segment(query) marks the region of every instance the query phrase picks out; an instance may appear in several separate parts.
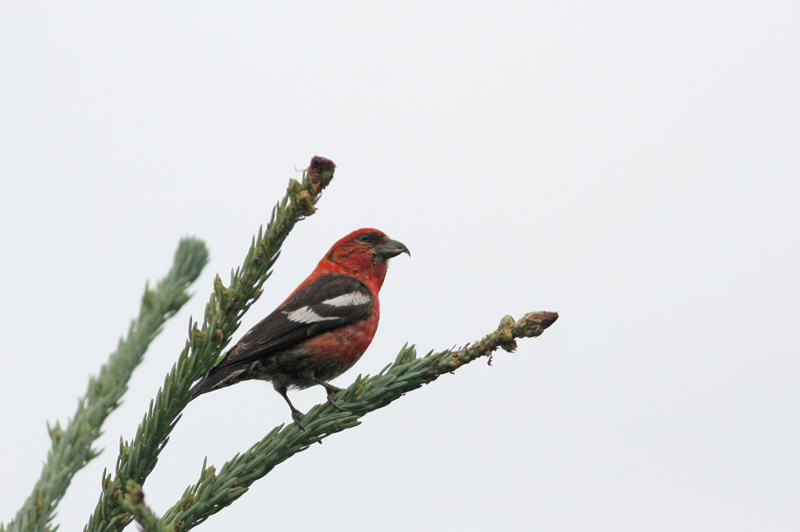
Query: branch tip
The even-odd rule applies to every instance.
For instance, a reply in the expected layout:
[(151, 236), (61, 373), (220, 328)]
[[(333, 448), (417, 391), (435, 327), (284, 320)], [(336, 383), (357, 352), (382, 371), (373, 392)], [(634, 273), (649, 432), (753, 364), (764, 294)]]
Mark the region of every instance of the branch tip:
[(305, 171), (312, 186), (314, 188), (313, 193), (315, 194), (321, 189), (326, 187), (332, 179), (336, 166), (334, 162), (329, 159), (319, 156), (314, 156), (311, 160), (310, 165)]
[(559, 318), (558, 312), (540, 311), (538, 312), (532, 312), (525, 315), (517, 322), (517, 325), (526, 330), (535, 325), (530, 335), (534, 337), (540, 335)]

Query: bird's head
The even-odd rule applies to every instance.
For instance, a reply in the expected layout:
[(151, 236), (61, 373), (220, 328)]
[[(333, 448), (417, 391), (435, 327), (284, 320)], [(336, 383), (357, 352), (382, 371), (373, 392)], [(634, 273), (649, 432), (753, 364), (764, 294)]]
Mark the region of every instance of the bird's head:
[(391, 239), (379, 229), (365, 228), (353, 232), (336, 242), (319, 265), (345, 273), (355, 275), (366, 281), (374, 283), (376, 289), (380, 289), (386, 273), (388, 260), (402, 253), (410, 255), (410, 251), (403, 243)]

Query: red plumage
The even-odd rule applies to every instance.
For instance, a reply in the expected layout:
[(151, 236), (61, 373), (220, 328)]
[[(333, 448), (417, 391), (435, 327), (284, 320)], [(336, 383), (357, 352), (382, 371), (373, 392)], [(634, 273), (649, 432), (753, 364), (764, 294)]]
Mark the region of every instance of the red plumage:
[(406, 246), (375, 229), (360, 229), (346, 236), (335, 243), (313, 271), (278, 308), (247, 332), (241, 339), (193, 390), (193, 397), (245, 380), (256, 379), (271, 381), (274, 387), (286, 400), (298, 425), (302, 415), (292, 404), (287, 395), (288, 388), (305, 388), (318, 384), (326, 388), (328, 400), (336, 407), (334, 394), (340, 390), (327, 382), (341, 374), (358, 361), (370, 344), (377, 329), (380, 313), (378, 294), (385, 278), (388, 259), (404, 252), (410, 254)]

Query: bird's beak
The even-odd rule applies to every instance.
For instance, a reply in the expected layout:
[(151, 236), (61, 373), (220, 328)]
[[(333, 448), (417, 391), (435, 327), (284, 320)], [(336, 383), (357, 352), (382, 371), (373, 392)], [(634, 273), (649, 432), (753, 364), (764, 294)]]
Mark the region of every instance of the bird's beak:
[(404, 244), (395, 240), (388, 239), (376, 247), (375, 250), (380, 258), (385, 261), (402, 253), (407, 253), (410, 257), (410, 252)]

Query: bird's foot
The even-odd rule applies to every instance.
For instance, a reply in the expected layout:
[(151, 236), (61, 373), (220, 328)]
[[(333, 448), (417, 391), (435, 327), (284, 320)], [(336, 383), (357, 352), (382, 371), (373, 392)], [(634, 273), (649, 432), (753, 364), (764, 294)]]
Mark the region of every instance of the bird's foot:
[(343, 411), (343, 409), (336, 403), (335, 398), (335, 394), (339, 392), (344, 391), (342, 389), (330, 384), (320, 380), (320, 384), (323, 385), (327, 392), (327, 399), (330, 404), (339, 411)]
[(340, 391), (343, 391), (340, 389), (335, 387), (327, 388), (327, 399), (330, 404), (339, 411), (343, 411), (343, 409), (336, 403), (335, 398), (335, 394)]
[(298, 410), (293, 408), (292, 409), (292, 418), (300, 430), (305, 431), (305, 427), (303, 425), (300, 421), (304, 414)]

